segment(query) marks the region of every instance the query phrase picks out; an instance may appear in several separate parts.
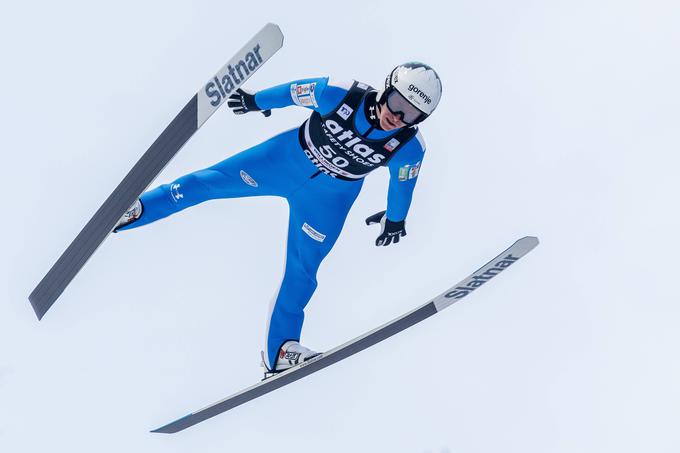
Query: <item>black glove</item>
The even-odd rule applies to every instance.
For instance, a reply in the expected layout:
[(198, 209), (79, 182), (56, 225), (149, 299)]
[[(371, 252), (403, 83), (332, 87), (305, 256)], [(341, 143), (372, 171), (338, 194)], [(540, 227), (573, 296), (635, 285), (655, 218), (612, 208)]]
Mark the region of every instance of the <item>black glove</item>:
[(376, 240), (376, 246), (386, 246), (392, 243), (398, 243), (401, 237), (406, 236), (405, 224), (405, 220), (394, 222), (388, 219), (385, 215), (386, 211), (381, 211), (367, 218), (365, 223), (368, 225), (380, 223), (382, 227), (381, 233)]
[(227, 100), (227, 106), (232, 109), (235, 114), (240, 115), (246, 113), (257, 111), (261, 111), (265, 117), (269, 117), (271, 114), (271, 110), (261, 110), (257, 105), (255, 101), (255, 94), (251, 93), (239, 88), (236, 92), (229, 96)]

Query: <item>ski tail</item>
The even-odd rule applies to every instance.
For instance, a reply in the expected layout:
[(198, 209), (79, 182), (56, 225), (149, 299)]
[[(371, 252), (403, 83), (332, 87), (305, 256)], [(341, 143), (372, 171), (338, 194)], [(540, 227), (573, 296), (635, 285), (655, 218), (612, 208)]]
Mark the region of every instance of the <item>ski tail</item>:
[(28, 297), (39, 320), (41, 319), (109, 234), (120, 217), (134, 202), (186, 141), (196, 132), (197, 96), (194, 96), (185, 106), (125, 177), (93, 216)]

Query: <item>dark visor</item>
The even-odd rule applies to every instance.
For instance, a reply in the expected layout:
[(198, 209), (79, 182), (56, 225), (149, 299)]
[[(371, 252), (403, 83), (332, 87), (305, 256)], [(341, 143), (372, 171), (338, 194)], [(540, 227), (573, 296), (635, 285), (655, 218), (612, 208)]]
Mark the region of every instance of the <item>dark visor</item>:
[(404, 123), (409, 124), (414, 124), (423, 120), (427, 115), (414, 106), (397, 91), (393, 89), (388, 95), (386, 104), (389, 110), (394, 114), (399, 116)]

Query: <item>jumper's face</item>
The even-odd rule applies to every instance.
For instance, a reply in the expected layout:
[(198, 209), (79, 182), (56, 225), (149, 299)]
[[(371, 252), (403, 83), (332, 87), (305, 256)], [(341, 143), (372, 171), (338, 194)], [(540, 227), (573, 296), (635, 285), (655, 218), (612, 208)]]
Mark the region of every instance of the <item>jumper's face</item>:
[(407, 126), (400, 118), (399, 116), (394, 114), (386, 107), (385, 103), (378, 104), (378, 116), (381, 128), (386, 131), (389, 131), (400, 128)]

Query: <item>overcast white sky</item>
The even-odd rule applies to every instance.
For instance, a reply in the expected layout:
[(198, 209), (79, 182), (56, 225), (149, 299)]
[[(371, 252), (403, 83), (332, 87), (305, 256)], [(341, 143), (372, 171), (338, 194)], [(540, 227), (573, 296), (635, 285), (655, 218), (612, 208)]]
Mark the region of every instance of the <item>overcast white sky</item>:
[[(680, 5), (673, 0), (468, 1), (449, 2), (323, 2), (295, 5), (284, 2), (1, 2), (0, 11), (3, 218), (0, 239), (0, 451), (13, 453), (226, 452), (676, 452), (680, 450), (679, 290), (677, 285), (680, 106)], [(394, 64), (418, 58), (436, 67), (444, 82), (444, 98), (435, 115), (421, 128), (429, 146), (407, 224), (408, 236), (396, 247), (374, 248), (375, 228), (364, 227), (363, 218), (385, 207), (387, 172), (371, 175), (349, 217), (343, 235), (319, 272), (320, 286), (309, 306), (303, 341), (315, 349), (326, 350), (429, 300), (524, 235), (538, 235), (542, 244), (508, 272), (461, 303), (411, 329), (329, 369), (177, 435), (151, 435), (148, 431), (259, 380), (259, 357), (268, 302), (281, 280), (287, 211), (284, 200), (268, 198), (212, 202), (106, 242), (41, 323), (37, 322), (26, 296), (139, 157), (198, 88), (268, 20), (279, 24), (285, 35), (284, 48), (247, 83), (254, 90), (305, 76), (355, 78), (378, 86)], [(301, 122), (308, 113), (297, 108), (236, 118), (225, 108), (209, 120), (158, 179), (160, 183), (213, 163)]]

